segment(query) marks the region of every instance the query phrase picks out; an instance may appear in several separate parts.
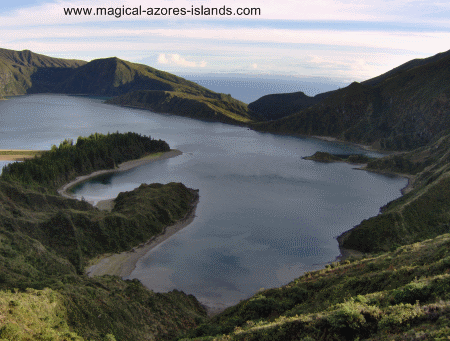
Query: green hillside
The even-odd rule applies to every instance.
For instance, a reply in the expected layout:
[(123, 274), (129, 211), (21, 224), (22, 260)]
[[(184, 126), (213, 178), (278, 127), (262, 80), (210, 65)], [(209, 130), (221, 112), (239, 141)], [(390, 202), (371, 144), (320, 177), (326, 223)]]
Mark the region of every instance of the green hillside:
[(113, 96), (121, 95), (131, 91), (142, 90), (154, 90), (177, 91), (189, 94), (200, 95), (215, 95), (215, 93), (195, 83), (169, 73), (164, 72), (142, 64), (138, 64), (129, 62), (113, 57), (113, 58), (100, 59), (94, 60), (74, 70), (71, 76), (62, 82), (55, 88), (55, 92), (62, 93)]
[(232, 98), (231, 96), (222, 94), (213, 94), (197, 95), (189, 94), (177, 91), (136, 91), (108, 100), (107, 103), (116, 104), (146, 109), (156, 112), (174, 114), (199, 119), (236, 124), (241, 124), (255, 121), (255, 116), (251, 114), (246, 104)]
[[(115, 57), (95, 60), (88, 62), (53, 58), (27, 51), (16, 51), (0, 49), (0, 97), (37, 93), (57, 93), (81, 95), (91, 95), (109, 97), (124, 95), (109, 102), (149, 109), (155, 111), (180, 115), (198, 119), (203, 119), (238, 124), (256, 121), (258, 116), (251, 113), (246, 104), (234, 99), (230, 96), (213, 92), (195, 83), (169, 73), (158, 70), (146, 65), (128, 62)], [(143, 96), (143, 92), (150, 92)]]
[[(170, 340), (182, 330), (195, 326), (205, 318), (206, 311), (193, 296), (176, 291), (165, 294), (156, 294), (146, 289), (137, 281), (123, 281), (118, 277), (108, 276), (88, 278), (84, 272), (89, 260), (105, 253), (115, 253), (129, 250), (163, 231), (164, 227), (185, 217), (198, 199), (198, 191), (190, 189), (179, 183), (142, 185), (133, 191), (120, 194), (111, 212), (102, 211), (83, 201), (68, 199), (56, 194), (44, 184), (30, 186), (23, 176), (4, 177), (0, 176), (0, 339), (11, 340), (115, 340)], [(79, 144), (97, 143), (100, 150), (104, 148), (101, 137), (90, 139), (78, 138)], [(64, 166), (70, 174), (71, 161), (62, 157), (60, 166)], [(71, 152), (70, 144), (62, 143), (58, 149)], [(123, 153), (126, 160), (130, 145), (123, 150), (116, 150), (116, 154)], [(26, 172), (34, 167), (23, 167), (13, 172)], [(21, 163), (36, 164), (38, 158)]]
[(366, 168), (369, 170), (413, 175), (412, 179), (413, 189), (400, 198), (390, 203), (384, 207), (381, 214), (366, 220), (339, 238), (343, 248), (353, 249), (365, 252), (375, 252), (391, 250), (398, 246), (420, 241), (450, 232), (450, 135), (446, 135), (429, 145), (407, 153), (393, 155), (369, 162)]
[(269, 122), (258, 123), (252, 126), (258, 130), (291, 134), (319, 135), (330, 136), (345, 141), (368, 144), (378, 149), (389, 150), (411, 150), (425, 145), (431, 141), (436, 135), (448, 132), (450, 128), (450, 85), (447, 81), (450, 75), (450, 57), (447, 53), (415, 67), (397, 72), (391, 76), (381, 79), (374, 85), (354, 82), (347, 87), (330, 93), (324, 100), (293, 115)]
[(4, 49), (0, 49), (0, 96), (9, 96), (40, 92), (49, 92), (53, 90), (53, 87), (71, 73), (73, 69), (85, 64), (85, 61), (64, 59), (54, 58), (39, 54), (34, 53), (28, 50), (20, 51), (16, 51)]

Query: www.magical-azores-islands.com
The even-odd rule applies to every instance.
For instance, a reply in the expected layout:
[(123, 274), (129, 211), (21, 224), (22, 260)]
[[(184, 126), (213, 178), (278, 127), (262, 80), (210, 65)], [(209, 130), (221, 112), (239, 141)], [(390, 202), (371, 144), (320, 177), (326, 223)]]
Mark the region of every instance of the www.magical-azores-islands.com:
[(209, 16), (257, 16), (261, 15), (261, 8), (240, 8), (234, 9), (226, 6), (218, 7), (207, 7), (203, 6), (197, 7), (192, 5), (190, 8), (180, 7), (155, 7), (143, 8), (142, 6), (136, 7), (98, 7), (84, 7), (64, 8), (64, 14), (68, 16), (113, 16), (117, 18), (128, 16)]

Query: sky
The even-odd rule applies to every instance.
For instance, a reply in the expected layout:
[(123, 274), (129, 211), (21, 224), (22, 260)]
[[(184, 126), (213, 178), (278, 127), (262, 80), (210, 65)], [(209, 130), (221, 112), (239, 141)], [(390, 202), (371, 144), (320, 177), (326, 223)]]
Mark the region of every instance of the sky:
[[(115, 56), (129, 61), (146, 64), (161, 70), (177, 74), (241, 74), (261, 76), (290, 76), (302, 78), (317, 77), (342, 82), (362, 81), (378, 75), (414, 58), (424, 58), (450, 49), (450, 1), (370, 0), (349, 1), (345, 0), (239, 0), (191, 0), (67, 0), (16, 0), (8, 3), (2, 2), (0, 16), (0, 47), (15, 50), (28, 50), (54, 57), (89, 60)], [(65, 10), (72, 8), (92, 8), (94, 13), (97, 7), (106, 9), (111, 15), (65, 15)], [(203, 7), (203, 14), (209, 9), (215, 8), (222, 13), (228, 8), (232, 15), (204, 15), (182, 14), (182, 10), (199, 10)], [(248, 8), (260, 9), (256, 15), (237, 15), (237, 10)], [(149, 12), (137, 14), (138, 7)], [(170, 9), (172, 15), (161, 15)], [(173, 14), (174, 9), (178, 9), (178, 15)]]

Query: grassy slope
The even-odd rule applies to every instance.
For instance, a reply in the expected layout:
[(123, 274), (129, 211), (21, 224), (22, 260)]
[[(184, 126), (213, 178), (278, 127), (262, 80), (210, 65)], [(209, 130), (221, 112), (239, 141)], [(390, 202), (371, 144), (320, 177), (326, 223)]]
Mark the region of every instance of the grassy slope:
[(194, 95), (176, 91), (136, 91), (108, 100), (109, 103), (148, 109), (156, 112), (169, 113), (199, 119), (217, 121), (238, 124), (251, 122), (255, 119), (250, 113), (245, 103), (238, 101), (227, 95), (219, 94)]
[(367, 84), (353, 83), (347, 87), (333, 92), (322, 101), (293, 115), (275, 121), (255, 124), (255, 129), (270, 131), (281, 133), (331, 136), (347, 141), (370, 144), (377, 148), (395, 150), (413, 149), (424, 145), (432, 140), (438, 134), (448, 132), (450, 128), (450, 86), (447, 80), (450, 75), (450, 56), (444, 54), (442, 58), (414, 68), (398, 72), (373, 86)]
[(85, 61), (54, 58), (34, 53), (28, 50), (20, 51), (16, 51), (4, 49), (0, 49), (0, 96), (6, 96), (19, 95), (33, 92), (37, 92), (36, 88), (40, 88), (41, 92), (48, 92), (55, 82), (60, 80), (75, 68), (86, 63)]
[(76, 69), (73, 74), (56, 87), (55, 91), (61, 93), (84, 94), (108, 96), (117, 96), (131, 91), (142, 90), (157, 90), (178, 91), (198, 95), (213, 94), (215, 93), (193, 82), (188, 81), (182, 78), (153, 68), (142, 64), (132, 63), (114, 57), (94, 60)]
[(186, 335), (195, 340), (355, 340), (359, 339), (388, 340), (444, 340), (450, 331), (450, 235), (446, 234), (434, 239), (401, 247), (395, 251), (358, 260), (353, 259), (331, 264), (324, 269), (308, 273), (281, 288), (263, 290), (252, 297), (225, 311)]

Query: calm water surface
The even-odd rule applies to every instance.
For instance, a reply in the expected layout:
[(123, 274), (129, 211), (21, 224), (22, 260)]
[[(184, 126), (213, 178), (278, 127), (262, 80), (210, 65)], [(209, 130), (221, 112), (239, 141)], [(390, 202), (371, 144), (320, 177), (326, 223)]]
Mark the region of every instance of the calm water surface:
[(386, 176), (355, 170), (355, 166), (342, 163), (325, 164), (301, 159), (319, 150), (335, 153), (367, 153), (353, 146), (306, 138), (277, 136), (218, 123), (210, 123), (103, 104), (101, 100), (57, 95), (32, 95), (0, 102), (0, 134), (3, 148), (48, 149), (65, 138), (75, 138), (95, 132), (133, 131), (167, 141), (171, 147), (182, 151), (183, 155), (171, 159), (163, 160), (128, 171), (88, 182), (78, 188), (75, 195), (94, 201), (115, 197), (119, 192), (131, 190), (143, 183), (176, 181), (200, 190), (200, 200), (193, 223), (151, 251), (139, 261), (130, 278), (137, 278), (151, 289), (162, 292), (178, 289), (195, 296), (206, 305), (228, 306), (248, 297), (259, 289), (280, 286), (298, 277), (304, 272), (319, 268), (339, 255), (336, 237), (365, 219), (378, 214), (380, 206), (400, 196), (400, 189), (406, 185), (406, 179)]

